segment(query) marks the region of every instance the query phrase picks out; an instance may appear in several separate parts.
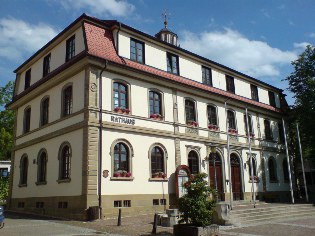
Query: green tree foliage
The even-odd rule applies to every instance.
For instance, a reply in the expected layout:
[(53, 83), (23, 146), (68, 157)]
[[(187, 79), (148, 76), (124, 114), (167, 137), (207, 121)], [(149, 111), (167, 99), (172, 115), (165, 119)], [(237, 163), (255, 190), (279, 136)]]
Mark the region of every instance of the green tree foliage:
[(187, 192), (184, 196), (179, 199), (179, 211), (182, 213), (180, 222), (186, 222), (187, 224), (191, 224), (195, 226), (206, 226), (211, 224), (215, 205), (215, 200), (216, 192), (208, 186), (207, 181), (204, 181), (208, 174), (203, 173), (194, 175), (192, 175), (188, 182), (184, 183), (184, 186)]
[(13, 136), (14, 116), (14, 112), (10, 110), (5, 110), (5, 105), (9, 103), (11, 101), (13, 93), (14, 87), (14, 83), (10, 80), (4, 87), (0, 87), (0, 160), (5, 160), (10, 159), (11, 151), (11, 150), (13, 146)]
[(0, 178), (0, 200), (4, 200), (7, 199), (9, 191), (9, 178), (1, 177)]
[(289, 85), (289, 91), (294, 92), (295, 103), (292, 107), (291, 113), (293, 122), (298, 122), (299, 124), (301, 140), (303, 148), (303, 156), (306, 158), (315, 158), (315, 50), (314, 46), (309, 45), (303, 53), (296, 60), (291, 63), (294, 67), (295, 70), (287, 78)]

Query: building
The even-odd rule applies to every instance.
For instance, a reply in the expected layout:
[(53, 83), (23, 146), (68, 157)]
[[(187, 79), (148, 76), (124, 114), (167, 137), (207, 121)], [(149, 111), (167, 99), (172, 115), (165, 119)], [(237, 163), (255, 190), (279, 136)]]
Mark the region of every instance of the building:
[(11, 168), (11, 161), (0, 161), (0, 177), (9, 177), (10, 172)]
[[(158, 210), (176, 205), (176, 170), (178, 166), (187, 165), (192, 173), (205, 172), (209, 174), (209, 184), (218, 189), (220, 201), (252, 200), (250, 171), (249, 138), (253, 160), (254, 183), (256, 195), (260, 199), (276, 198), (283, 200), (289, 196), (289, 174), (286, 160), (282, 122), (286, 101), (282, 90), (181, 48), (177, 44), (177, 35), (165, 27), (154, 37), (117, 21), (100, 20), (83, 14), (15, 70), (16, 78), (14, 97), (8, 107), (16, 111), (15, 130), (15, 145), (13, 155), (12, 176), (9, 206), (11, 210), (32, 212), (77, 219), (85, 219), (88, 207), (100, 207), (103, 218), (115, 214), (121, 206), (125, 214)], [(245, 108), (248, 108), (249, 132), (247, 136), (245, 121)]]

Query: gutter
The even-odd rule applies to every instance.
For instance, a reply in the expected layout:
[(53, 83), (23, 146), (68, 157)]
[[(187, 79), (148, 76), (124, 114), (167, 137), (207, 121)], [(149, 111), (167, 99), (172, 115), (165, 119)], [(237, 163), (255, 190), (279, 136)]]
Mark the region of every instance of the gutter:
[(98, 166), (98, 193), (99, 213), (99, 219), (103, 219), (102, 204), (102, 190), (101, 186), (102, 174), (102, 76), (103, 72), (107, 69), (108, 62), (109, 61), (105, 60), (105, 64), (100, 73), (99, 82), (99, 139)]

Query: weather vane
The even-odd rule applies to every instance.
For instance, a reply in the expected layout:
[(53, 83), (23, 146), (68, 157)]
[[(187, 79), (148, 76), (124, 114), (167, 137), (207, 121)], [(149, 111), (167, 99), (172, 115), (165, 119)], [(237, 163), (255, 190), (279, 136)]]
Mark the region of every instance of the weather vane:
[(165, 10), (162, 14), (162, 16), (164, 20), (165, 29), (166, 27), (167, 29), (168, 21), (171, 17), (170, 16), (171, 14), (166, 11), (168, 10)]

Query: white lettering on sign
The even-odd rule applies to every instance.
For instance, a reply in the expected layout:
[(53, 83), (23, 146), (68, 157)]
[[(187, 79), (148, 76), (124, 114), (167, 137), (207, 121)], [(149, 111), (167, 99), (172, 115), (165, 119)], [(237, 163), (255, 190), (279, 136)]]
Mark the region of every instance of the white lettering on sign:
[(131, 125), (135, 125), (135, 119), (126, 118), (126, 117), (115, 116), (111, 116), (111, 122), (126, 124)]

